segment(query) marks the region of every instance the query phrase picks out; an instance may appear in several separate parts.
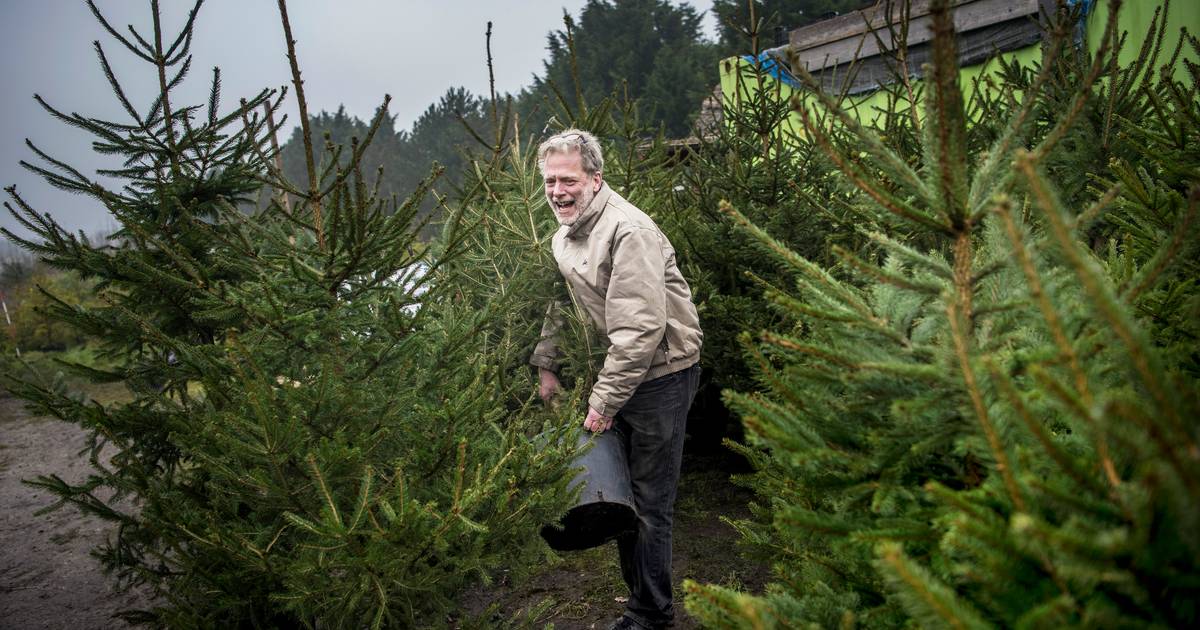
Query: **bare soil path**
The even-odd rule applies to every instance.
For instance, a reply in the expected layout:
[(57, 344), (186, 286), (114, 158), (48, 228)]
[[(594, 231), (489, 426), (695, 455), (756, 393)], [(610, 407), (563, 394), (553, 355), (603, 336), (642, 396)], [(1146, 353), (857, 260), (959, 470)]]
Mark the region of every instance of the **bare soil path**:
[(20, 481), (56, 473), (70, 483), (84, 481), (90, 469), (86, 459), (77, 455), (86, 445), (86, 434), (78, 426), (51, 419), (30, 416), (24, 409), (22, 402), (0, 393), (0, 628), (89, 630), (126, 627), (124, 623), (111, 617), (118, 610), (140, 606), (138, 596), (115, 594), (90, 550), (104, 541), (111, 527), (70, 507), (37, 516), (34, 512), (53, 503), (50, 493)]

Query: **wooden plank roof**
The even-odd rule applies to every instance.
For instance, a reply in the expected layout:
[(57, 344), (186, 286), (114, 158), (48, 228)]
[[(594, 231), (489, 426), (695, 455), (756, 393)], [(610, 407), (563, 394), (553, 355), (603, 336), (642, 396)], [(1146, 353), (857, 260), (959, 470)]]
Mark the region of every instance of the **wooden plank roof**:
[[(815, 76), (824, 89), (839, 91), (844, 89), (852, 94), (871, 90), (898, 78), (893, 52), (900, 48), (901, 22), (907, 17), (906, 47), (909, 73), (914, 73), (930, 58), (932, 33), (931, 0), (911, 0), (906, 8), (903, 0), (881, 0), (875, 5), (790, 31), (787, 45), (769, 52), (793, 68), (799, 65)], [(1054, 0), (952, 0), (954, 25), (959, 39), (959, 63), (964, 66), (978, 63), (996, 53), (1025, 47), (1042, 40), (1042, 18), (1053, 8)]]

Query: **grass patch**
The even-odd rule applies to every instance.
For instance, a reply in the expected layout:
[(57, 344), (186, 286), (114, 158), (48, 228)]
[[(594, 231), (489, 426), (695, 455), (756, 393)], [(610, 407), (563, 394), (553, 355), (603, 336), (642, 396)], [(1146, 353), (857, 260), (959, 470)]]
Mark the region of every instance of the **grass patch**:
[[(62, 387), (70, 394), (77, 394), (85, 400), (91, 400), (105, 406), (133, 401), (133, 395), (123, 382), (95, 383), (72, 371), (67, 364), (73, 364), (101, 370), (113, 370), (118, 364), (105, 355), (96, 344), (90, 343), (60, 351), (31, 351), (23, 353), (21, 358), (9, 357), (4, 360), (3, 367), (8, 373), (48, 387)], [(204, 391), (200, 383), (189, 383), (188, 394), (194, 398), (203, 397)]]

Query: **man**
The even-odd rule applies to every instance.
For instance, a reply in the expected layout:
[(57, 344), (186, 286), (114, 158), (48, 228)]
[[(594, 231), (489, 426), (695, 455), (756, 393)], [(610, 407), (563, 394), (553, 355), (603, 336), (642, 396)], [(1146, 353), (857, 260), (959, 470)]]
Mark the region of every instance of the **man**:
[[(539, 165), (544, 178), (546, 198), (561, 226), (553, 238), (553, 253), (575, 303), (581, 305), (608, 342), (606, 359), (591, 390), (583, 426), (593, 433), (614, 429), (626, 450), (639, 524), (636, 533), (618, 540), (622, 573), (630, 592), (625, 613), (611, 628), (663, 628), (672, 621), (671, 530), (687, 414), (697, 387), (702, 336), (689, 287), (677, 267), (673, 248), (655, 222), (603, 183), (603, 155), (594, 135), (573, 128), (547, 139), (539, 148)], [(550, 320), (530, 361), (539, 368), (540, 394), (547, 401), (560, 390), (554, 321)]]

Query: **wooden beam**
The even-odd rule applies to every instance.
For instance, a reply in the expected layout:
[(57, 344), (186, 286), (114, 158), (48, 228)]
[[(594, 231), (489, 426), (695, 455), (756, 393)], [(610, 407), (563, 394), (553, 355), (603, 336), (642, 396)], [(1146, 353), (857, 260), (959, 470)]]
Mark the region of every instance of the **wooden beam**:
[[(872, 29), (885, 27), (888, 22), (895, 23), (901, 19), (902, 14), (903, 0), (892, 1), (891, 19), (885, 15), (887, 0), (881, 0), (877, 5), (854, 11), (793, 30), (789, 34), (789, 44), (796, 50), (803, 50), (851, 37), (859, 36), (866, 31), (868, 23)], [(910, 19), (929, 14), (932, 0), (911, 0)], [(956, 0), (957, 5), (972, 0)]]
[[(884, 24), (875, 27), (877, 33), (872, 33), (860, 16), (856, 16), (860, 21), (857, 34), (800, 49), (793, 38), (793, 49), (796, 53), (798, 63), (812, 72), (849, 62), (856, 58), (863, 60), (876, 56), (895, 47)], [(953, 13), (956, 32), (965, 33), (992, 25), (1036, 14), (1039, 9), (1039, 0), (960, 0)], [(912, 46), (932, 40), (932, 17), (927, 12), (929, 0), (913, 0), (913, 13), (908, 24), (907, 45)], [(917, 15), (918, 7), (926, 11), (923, 15)], [(847, 26), (838, 32), (850, 32)], [(833, 19), (838, 20), (854, 14)], [(812, 26), (820, 26), (823, 22)]]
[[(958, 39), (959, 65), (965, 67), (980, 63), (1000, 52), (1022, 48), (1043, 40), (1041, 26), (1032, 20), (1011, 20), (1006, 22), (995, 24), (962, 34)], [(884, 56), (876, 56), (857, 62), (852, 68), (849, 63), (812, 73), (824, 91), (837, 93), (845, 89), (848, 94), (857, 94), (870, 91), (899, 80), (894, 61)], [(908, 69), (915, 74), (923, 64), (932, 60), (931, 44), (927, 42), (908, 48)]]

